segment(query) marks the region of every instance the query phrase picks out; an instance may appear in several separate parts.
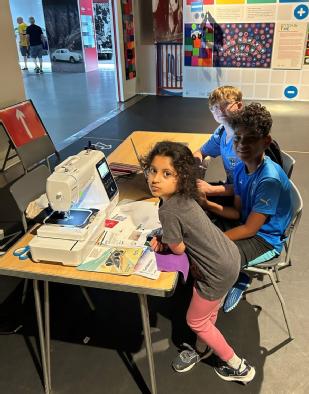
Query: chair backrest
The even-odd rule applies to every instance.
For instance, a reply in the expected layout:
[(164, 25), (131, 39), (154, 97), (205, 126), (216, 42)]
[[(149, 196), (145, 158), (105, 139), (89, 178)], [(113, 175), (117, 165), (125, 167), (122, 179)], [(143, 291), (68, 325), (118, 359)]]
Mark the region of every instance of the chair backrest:
[(292, 217), (290, 223), (286, 232), (287, 239), (286, 246), (286, 261), (289, 262), (295, 233), (299, 224), (301, 218), (303, 207), (303, 201), (299, 191), (295, 185), (292, 181), (290, 181), (291, 187), (292, 212)]
[(295, 163), (295, 159), (287, 153), (286, 152), (281, 150), (281, 155), (283, 164), (282, 168), (289, 178), (291, 177), (293, 169)]
[(10, 191), (16, 202), (19, 209), (22, 214), (22, 219), (25, 232), (27, 229), (27, 224), (24, 213), (29, 203), (39, 197), (46, 192), (46, 181), (50, 173), (49, 168), (45, 165), (41, 165), (30, 171), (25, 174), (11, 185)]

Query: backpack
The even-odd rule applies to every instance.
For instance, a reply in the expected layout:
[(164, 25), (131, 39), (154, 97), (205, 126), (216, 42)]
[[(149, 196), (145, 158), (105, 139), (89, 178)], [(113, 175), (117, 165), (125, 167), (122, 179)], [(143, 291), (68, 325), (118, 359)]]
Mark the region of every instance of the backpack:
[[(274, 162), (278, 164), (283, 168), (283, 161), (279, 144), (273, 138), (272, 140), (269, 147), (265, 150), (265, 154)], [(221, 138), (223, 134), (224, 130), (224, 126), (221, 126), (218, 133), (219, 137)]]
[(282, 157), (281, 150), (278, 143), (274, 140), (272, 140), (269, 147), (265, 150), (265, 154), (274, 162), (278, 164), (283, 168), (283, 161)]

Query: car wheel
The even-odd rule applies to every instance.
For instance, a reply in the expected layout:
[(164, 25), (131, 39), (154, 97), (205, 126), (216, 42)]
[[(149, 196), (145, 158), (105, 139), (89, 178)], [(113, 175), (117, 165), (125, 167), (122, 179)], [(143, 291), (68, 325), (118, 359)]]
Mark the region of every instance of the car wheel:
[(52, 62), (53, 60), (54, 62), (57, 61), (56, 57), (54, 55), (52, 58)]
[(70, 63), (75, 63), (75, 60), (73, 56), (72, 55), (69, 59)]

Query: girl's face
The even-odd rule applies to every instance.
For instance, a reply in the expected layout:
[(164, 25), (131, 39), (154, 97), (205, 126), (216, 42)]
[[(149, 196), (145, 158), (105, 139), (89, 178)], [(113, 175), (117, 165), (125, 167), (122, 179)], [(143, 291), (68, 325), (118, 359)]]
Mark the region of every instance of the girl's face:
[(176, 171), (173, 165), (170, 157), (157, 155), (154, 158), (148, 171), (148, 184), (150, 189), (153, 196), (162, 198), (163, 200), (167, 200), (174, 194), (178, 191), (178, 176)]

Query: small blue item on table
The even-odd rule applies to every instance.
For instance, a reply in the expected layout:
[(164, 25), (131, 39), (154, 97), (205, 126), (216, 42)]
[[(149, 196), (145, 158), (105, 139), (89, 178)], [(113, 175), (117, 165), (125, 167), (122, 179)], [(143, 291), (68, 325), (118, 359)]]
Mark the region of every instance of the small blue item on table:
[(14, 250), (13, 255), (19, 257), (20, 260), (25, 260), (29, 258), (30, 258), (30, 246), (28, 245), (24, 246), (26, 247), (22, 247)]

